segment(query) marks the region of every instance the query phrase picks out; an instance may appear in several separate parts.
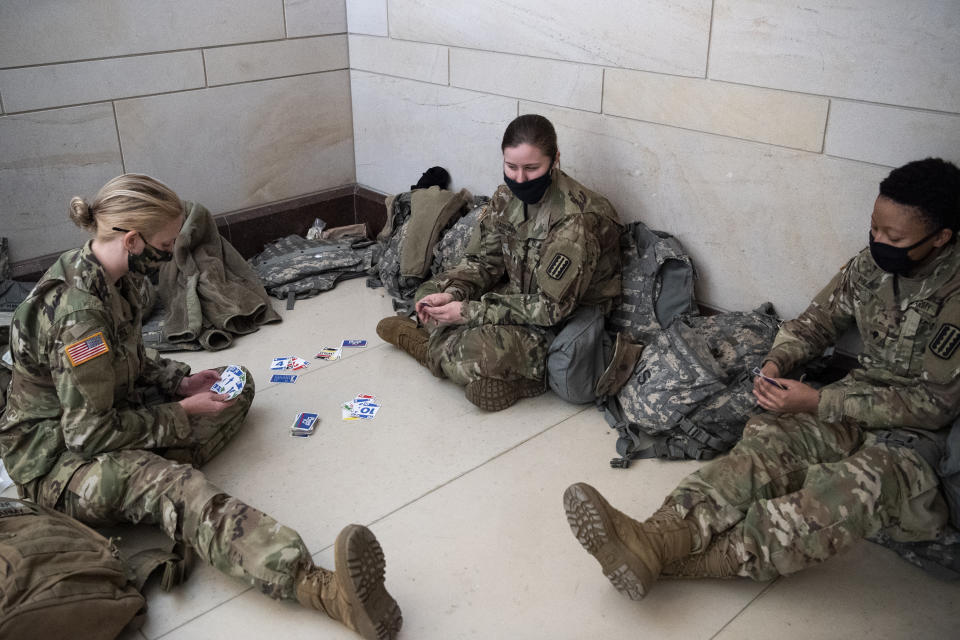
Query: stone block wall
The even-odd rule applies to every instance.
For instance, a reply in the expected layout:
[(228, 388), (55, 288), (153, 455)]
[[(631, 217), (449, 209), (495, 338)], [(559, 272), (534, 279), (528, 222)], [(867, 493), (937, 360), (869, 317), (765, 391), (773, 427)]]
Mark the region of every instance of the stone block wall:
[(13, 262), (76, 247), (87, 238), (67, 218), (67, 203), (73, 194), (91, 198), (107, 179), (124, 172), (145, 172), (166, 182), (184, 198), (204, 203), (215, 214), (277, 201), (355, 182), (345, 0), (164, 0), (4, 0), (0, 10), (0, 234), (10, 237)]
[(785, 317), (798, 314), (845, 260), (864, 247), (878, 182), (894, 167), (913, 159), (936, 155), (960, 164), (960, 4), (954, 0), (811, 0), (787, 3), (776, 0), (592, 0), (347, 0), (357, 181), (385, 193), (407, 189), (425, 168), (437, 164), (448, 167), (457, 186), (488, 194), (502, 181), (499, 144), (505, 125), (519, 113), (541, 112), (558, 127), (562, 168), (612, 200), (624, 221), (640, 220), (679, 236), (699, 266), (698, 299), (722, 309), (747, 309), (769, 299)]

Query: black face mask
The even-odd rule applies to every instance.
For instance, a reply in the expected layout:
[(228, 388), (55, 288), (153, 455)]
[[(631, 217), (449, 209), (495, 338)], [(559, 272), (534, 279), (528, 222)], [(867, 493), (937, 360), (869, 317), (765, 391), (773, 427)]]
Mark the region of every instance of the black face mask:
[(534, 204), (540, 201), (548, 188), (552, 182), (551, 173), (553, 162), (551, 161), (550, 166), (545, 173), (537, 178), (520, 183), (510, 179), (504, 172), (504, 177), (505, 183), (513, 194), (520, 200), (526, 204)]
[(920, 261), (913, 260), (907, 253), (920, 246), (939, 233), (940, 228), (917, 242), (907, 247), (898, 247), (884, 243), (876, 242), (872, 233), (869, 234), (869, 243), (871, 255), (879, 268), (886, 272), (899, 275), (903, 275), (911, 271)]
[[(128, 271), (140, 274), (148, 278), (155, 286), (159, 280), (159, 272), (164, 263), (171, 261), (174, 253), (158, 249), (147, 242), (144, 236), (138, 232), (145, 245), (143, 251), (139, 254), (133, 254), (128, 252)], [(115, 231), (129, 233), (128, 229), (117, 227), (111, 227)]]

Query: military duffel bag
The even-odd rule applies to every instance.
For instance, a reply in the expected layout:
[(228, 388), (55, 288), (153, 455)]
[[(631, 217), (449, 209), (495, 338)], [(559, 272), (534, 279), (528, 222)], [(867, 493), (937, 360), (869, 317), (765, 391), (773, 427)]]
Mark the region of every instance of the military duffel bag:
[(110, 541), (85, 525), (65, 515), (29, 502), (0, 497), (0, 637), (21, 640), (63, 638), (78, 640), (111, 640), (117, 637), (145, 606), (145, 601), (128, 574), (127, 567)]

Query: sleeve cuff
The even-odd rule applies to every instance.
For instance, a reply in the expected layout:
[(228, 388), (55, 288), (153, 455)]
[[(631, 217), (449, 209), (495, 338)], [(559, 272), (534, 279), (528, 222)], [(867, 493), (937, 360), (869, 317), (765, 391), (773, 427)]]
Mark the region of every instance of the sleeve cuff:
[(832, 385), (824, 386), (820, 391), (820, 401), (818, 407), (818, 418), (824, 422), (840, 422), (844, 417), (844, 408), (845, 394), (843, 390)]
[(445, 288), (442, 292), (453, 296), (455, 301), (462, 301), (466, 300), (466, 292), (459, 288), (451, 285)]

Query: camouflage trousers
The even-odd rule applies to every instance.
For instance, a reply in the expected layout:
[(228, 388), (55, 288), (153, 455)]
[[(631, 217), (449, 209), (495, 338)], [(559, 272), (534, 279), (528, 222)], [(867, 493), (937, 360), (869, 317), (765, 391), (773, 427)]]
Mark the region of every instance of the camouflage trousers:
[(441, 327), (431, 334), (428, 346), (431, 368), (436, 375), (444, 375), (457, 384), (463, 386), (481, 377), (509, 380), (525, 378), (541, 381), (544, 377), (547, 352), (552, 336), (540, 327), (512, 325), (482, 325), (478, 327), (468, 327), (450, 325)]
[(741, 441), (724, 457), (716, 459), (683, 480), (664, 502), (697, 524), (700, 539), (694, 541), (694, 553), (701, 553), (720, 533), (729, 536), (742, 562), (738, 574), (760, 581), (790, 574), (822, 561), (849, 548), (860, 539), (882, 531), (898, 541), (931, 540), (939, 535), (947, 521), (947, 511), (934, 469), (910, 448), (878, 442), (875, 436), (853, 424), (820, 422), (813, 414), (762, 414), (749, 419)]
[(310, 555), (299, 535), (258, 510), (227, 494), (213, 484), (196, 468), (217, 455), (240, 428), (253, 400), (254, 388), (252, 376), (247, 371), (247, 385), (233, 406), (214, 416), (190, 416), (194, 442), (190, 447), (159, 451), (119, 450), (100, 454), (76, 471), (60, 498), (57, 509), (91, 526), (108, 526), (122, 522), (156, 524), (171, 538), (190, 545), (201, 558), (225, 574), (241, 579), (273, 598), (295, 599), (295, 575), (301, 566), (310, 561)]

